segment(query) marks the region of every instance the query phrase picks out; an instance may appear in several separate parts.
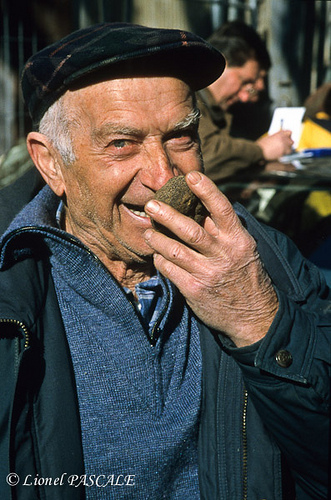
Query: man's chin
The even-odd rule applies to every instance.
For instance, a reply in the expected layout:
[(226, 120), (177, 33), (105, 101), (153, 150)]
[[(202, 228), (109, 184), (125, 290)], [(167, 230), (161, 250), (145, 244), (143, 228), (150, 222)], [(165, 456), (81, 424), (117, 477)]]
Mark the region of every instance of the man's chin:
[(145, 263), (152, 263), (153, 259), (153, 251), (150, 247), (143, 245), (140, 247), (135, 247), (130, 245), (126, 245), (126, 249), (130, 256), (131, 260), (132, 260), (138, 263), (138, 262)]

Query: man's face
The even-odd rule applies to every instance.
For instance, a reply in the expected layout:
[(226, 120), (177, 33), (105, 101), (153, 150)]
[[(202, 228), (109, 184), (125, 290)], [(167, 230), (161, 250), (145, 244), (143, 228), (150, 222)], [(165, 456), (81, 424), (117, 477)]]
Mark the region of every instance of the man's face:
[(267, 70), (260, 69), (258, 76), (254, 82), (248, 83), (239, 91), (238, 95), (239, 101), (244, 102), (256, 102), (259, 100), (261, 92), (265, 89), (265, 81), (267, 74)]
[(259, 63), (254, 60), (249, 60), (241, 67), (227, 67), (221, 77), (212, 84), (211, 84), (209, 88), (212, 93), (214, 98), (219, 106), (225, 111), (233, 104), (241, 99), (240, 97), (240, 93), (247, 85), (254, 84), (258, 79), (260, 71)]
[(167, 77), (120, 79), (107, 81), (67, 93), (64, 102), (71, 123), (70, 127), (76, 160), (71, 166), (61, 166), (63, 181), (63, 192), (66, 202), (66, 213), (65, 218), (66, 230), (79, 238), (99, 256), (106, 256), (106, 260), (121, 260), (127, 262), (143, 262), (151, 253), (150, 247), (144, 242), (143, 233), (151, 226), (151, 222), (144, 212), (144, 204), (153, 197), (155, 192), (174, 176), (202, 168), (197, 130), (198, 126), (192, 95), (188, 86), (178, 79)]

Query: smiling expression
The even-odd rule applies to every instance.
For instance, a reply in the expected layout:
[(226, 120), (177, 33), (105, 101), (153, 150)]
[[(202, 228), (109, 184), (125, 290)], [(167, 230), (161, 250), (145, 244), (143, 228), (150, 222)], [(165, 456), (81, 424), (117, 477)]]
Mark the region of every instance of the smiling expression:
[(185, 83), (178, 79), (167, 77), (134, 78), (104, 81), (82, 89), (67, 92), (64, 96), (64, 105), (71, 124), (70, 129), (76, 160), (71, 166), (61, 165), (61, 182), (56, 194), (66, 197), (65, 228), (85, 243), (106, 264), (113, 260), (128, 262), (143, 262), (151, 256), (151, 248), (144, 242), (143, 233), (152, 225), (144, 211), (144, 206), (171, 177), (200, 169), (202, 165), (197, 131), (198, 119), (191, 91)]

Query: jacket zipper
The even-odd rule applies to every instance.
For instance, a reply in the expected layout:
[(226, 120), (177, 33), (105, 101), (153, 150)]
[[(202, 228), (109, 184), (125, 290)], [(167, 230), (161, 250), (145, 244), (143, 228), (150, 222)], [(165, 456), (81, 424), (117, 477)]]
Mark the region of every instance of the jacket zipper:
[(17, 326), (23, 331), (24, 335), (24, 349), (26, 349), (29, 347), (30, 343), (30, 339), (29, 332), (27, 328), (23, 323), (18, 320), (10, 319), (1, 319), (0, 317), (0, 323), (8, 323), (13, 324)]
[(244, 391), (243, 403), (242, 420), (242, 427), (243, 449), (243, 494), (242, 496), (243, 500), (247, 500), (247, 490), (248, 476), (247, 478), (248, 472), (248, 466), (247, 462), (248, 458), (247, 447), (247, 414), (248, 398), (248, 394), (246, 388)]

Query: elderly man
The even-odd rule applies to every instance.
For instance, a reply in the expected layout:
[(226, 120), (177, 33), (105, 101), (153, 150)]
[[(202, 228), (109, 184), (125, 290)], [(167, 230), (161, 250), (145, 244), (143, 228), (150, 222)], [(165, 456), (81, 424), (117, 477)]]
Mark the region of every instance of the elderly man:
[(224, 73), (207, 87), (199, 92), (199, 105), (202, 114), (199, 131), (206, 172), (209, 177), (218, 184), (245, 169), (252, 166), (263, 166), (266, 162), (276, 160), (280, 157), (291, 152), (293, 142), (291, 138), (291, 131), (282, 130), (270, 136), (265, 136), (255, 141), (230, 137), (231, 117), (227, 112), (232, 105), (238, 102), (257, 102), (260, 93), (264, 88), (264, 81), (271, 64), (269, 56), (263, 41), (256, 31), (251, 27), (240, 21), (233, 21), (223, 25), (209, 38), (209, 42), (225, 56), (227, 64)]
[[(44, 498), (48, 499), (109, 498), (156, 499), (325, 498), (327, 483), (328, 377), (330, 329), (328, 290), (320, 275), (283, 236), (261, 226), (238, 205), (234, 209), (209, 178), (203, 175), (198, 133), (198, 114), (194, 92), (217, 79), (225, 66), (222, 55), (197, 36), (183, 31), (154, 29), (125, 24), (101, 24), (80, 30), (33, 56), (26, 65), (22, 81), (23, 94), (37, 130), (27, 136), (28, 151), (47, 184), (10, 224), (1, 241), (1, 290), (0, 363), (2, 388), (0, 498)], [(153, 197), (168, 180), (183, 174), (190, 189), (202, 201), (208, 213), (202, 225)], [(152, 219), (175, 236), (153, 228)]]

